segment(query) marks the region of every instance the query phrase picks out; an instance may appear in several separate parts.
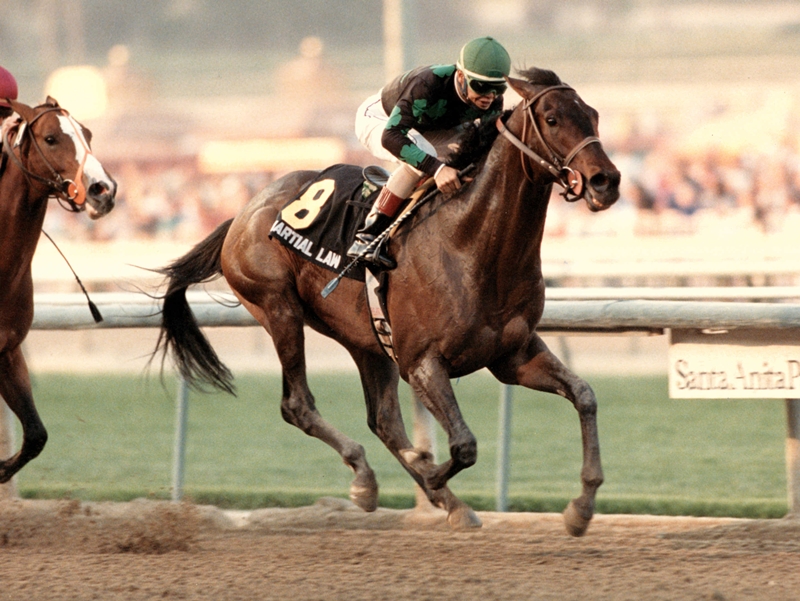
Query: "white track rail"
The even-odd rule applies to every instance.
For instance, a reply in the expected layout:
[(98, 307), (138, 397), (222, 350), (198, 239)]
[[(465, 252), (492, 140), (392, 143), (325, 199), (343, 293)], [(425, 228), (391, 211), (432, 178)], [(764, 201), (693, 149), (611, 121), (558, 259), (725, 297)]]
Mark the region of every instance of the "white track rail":
[[(661, 333), (669, 329), (725, 329), (748, 328), (787, 330), (800, 328), (800, 287), (741, 287), (721, 288), (550, 288), (547, 292), (547, 301), (539, 330), (553, 333), (633, 333), (638, 332)], [(72, 330), (114, 328), (139, 328), (160, 327), (159, 302), (143, 294), (129, 293), (96, 293), (91, 296), (104, 318), (100, 324), (93, 321), (84, 296), (80, 294), (38, 294), (35, 298), (34, 330)], [(256, 322), (230, 293), (211, 293), (196, 291), (186, 295), (199, 324), (204, 327), (239, 326), (256, 326)], [(800, 400), (787, 398), (788, 433), (786, 447), (790, 514), (800, 515)], [(501, 459), (508, 456), (511, 393), (509, 387), (502, 387), (500, 397), (501, 429), (499, 442), (501, 449), (497, 480), (498, 510), (506, 509), (507, 464)], [(177, 405), (173, 481), (173, 499), (181, 498), (187, 402), (187, 387), (182, 381)]]

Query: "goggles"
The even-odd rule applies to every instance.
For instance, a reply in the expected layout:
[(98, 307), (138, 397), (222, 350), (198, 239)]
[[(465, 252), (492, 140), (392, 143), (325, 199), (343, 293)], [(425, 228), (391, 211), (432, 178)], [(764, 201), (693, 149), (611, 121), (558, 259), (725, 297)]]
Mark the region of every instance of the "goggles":
[(471, 78), (467, 76), (466, 78), (469, 87), (477, 94), (481, 96), (487, 96), (491, 95), (500, 96), (507, 90), (507, 84), (503, 82), (489, 82), (477, 79)]

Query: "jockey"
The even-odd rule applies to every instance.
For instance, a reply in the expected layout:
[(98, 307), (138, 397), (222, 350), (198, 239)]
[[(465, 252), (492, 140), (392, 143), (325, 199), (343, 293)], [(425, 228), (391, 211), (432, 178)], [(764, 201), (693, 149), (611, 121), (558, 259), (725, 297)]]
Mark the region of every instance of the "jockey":
[(0, 65), (0, 147), (1, 149), (5, 138), (5, 133), (8, 123), (7, 118), (11, 116), (14, 112), (10, 105), (8, 104), (7, 99), (16, 100), (18, 93), (18, 88), (16, 80), (10, 72)]
[[(477, 120), (487, 120), (498, 116), (503, 111), (503, 95), (507, 86), (505, 78), (510, 72), (510, 57), (501, 44), (491, 37), (481, 37), (468, 42), (461, 50), (457, 63), (416, 68), (402, 75), (387, 85), (378, 93), (366, 99), (358, 109), (355, 125), (356, 136), (376, 158), (399, 163), (375, 202), (347, 255), (352, 258), (362, 253), (375, 238), (390, 225), (403, 202), (408, 198), (424, 176), (432, 176), (441, 193), (453, 195), (461, 186), (457, 170), (444, 164), (441, 159), (457, 146), (463, 131), (463, 124)], [(396, 265), (389, 257), (381, 253), (375, 257), (363, 258), (390, 269)]]

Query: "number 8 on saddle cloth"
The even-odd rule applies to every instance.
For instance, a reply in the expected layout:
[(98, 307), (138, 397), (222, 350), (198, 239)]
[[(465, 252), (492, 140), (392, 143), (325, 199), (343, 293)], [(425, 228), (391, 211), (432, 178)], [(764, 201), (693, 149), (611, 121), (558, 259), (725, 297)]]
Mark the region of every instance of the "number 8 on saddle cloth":
[[(283, 207), (270, 231), (270, 237), (310, 262), (336, 273), (341, 271), (347, 250), (354, 240), (356, 232), (376, 198), (379, 189), (389, 176), (382, 168), (373, 166), (365, 169), (352, 165), (337, 164), (324, 170)], [(365, 281), (365, 271), (362, 265), (355, 265), (345, 276), (360, 281)]]

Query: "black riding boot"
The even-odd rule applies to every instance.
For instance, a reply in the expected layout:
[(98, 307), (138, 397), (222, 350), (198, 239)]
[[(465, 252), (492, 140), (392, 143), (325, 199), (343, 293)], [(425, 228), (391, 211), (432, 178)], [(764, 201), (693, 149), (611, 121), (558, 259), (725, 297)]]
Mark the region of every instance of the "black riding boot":
[[(363, 227), (357, 233), (354, 241), (347, 253), (347, 257), (354, 258), (360, 256), (374, 240), (378, 236), (392, 224), (394, 218), (381, 212), (374, 206), (365, 220)], [(375, 248), (361, 258), (363, 260), (374, 264), (385, 269), (394, 269), (397, 263), (385, 253), (384, 244), (380, 244), (379, 248)]]

